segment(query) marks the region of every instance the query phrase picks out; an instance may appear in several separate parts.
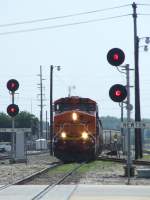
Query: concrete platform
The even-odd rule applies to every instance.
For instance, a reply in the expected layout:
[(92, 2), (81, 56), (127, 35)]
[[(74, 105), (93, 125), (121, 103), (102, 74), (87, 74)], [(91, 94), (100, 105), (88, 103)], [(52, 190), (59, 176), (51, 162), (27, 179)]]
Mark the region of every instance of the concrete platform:
[[(150, 198), (150, 186), (140, 186), (114, 185), (57, 185), (51, 190), (46, 193), (41, 199), (44, 200), (149, 200)], [(22, 185), (18, 186), (12, 186), (6, 189), (0, 191), (0, 199), (3, 200), (32, 200), (34, 196), (48, 186), (45, 185)]]

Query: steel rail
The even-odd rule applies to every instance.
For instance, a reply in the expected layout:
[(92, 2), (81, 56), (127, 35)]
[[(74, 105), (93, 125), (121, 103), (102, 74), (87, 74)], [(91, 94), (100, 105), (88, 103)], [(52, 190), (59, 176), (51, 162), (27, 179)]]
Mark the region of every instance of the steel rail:
[(35, 196), (30, 200), (39, 200), (40, 199), (51, 190), (57, 185), (58, 185), (64, 182), (64, 180), (65, 180), (70, 176), (81, 167), (87, 162), (82, 162), (84, 163), (81, 163), (73, 169), (71, 170), (67, 173), (61, 178), (53, 184), (51, 185), (49, 185), (41, 191)]
[[(128, 162), (125, 160), (127, 159), (121, 158), (116, 158), (104, 156), (101, 156), (97, 158), (97, 160), (110, 161), (124, 163)], [(133, 160), (133, 164), (140, 165), (150, 165), (150, 161), (137, 160)]]

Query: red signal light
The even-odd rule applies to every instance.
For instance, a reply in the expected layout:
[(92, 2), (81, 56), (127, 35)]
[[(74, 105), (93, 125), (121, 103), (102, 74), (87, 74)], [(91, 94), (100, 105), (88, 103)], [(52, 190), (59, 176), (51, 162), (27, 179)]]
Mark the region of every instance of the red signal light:
[(13, 79), (10, 79), (7, 83), (7, 87), (9, 91), (14, 92), (19, 88), (19, 84), (17, 80)]
[(16, 85), (13, 81), (11, 84), (11, 88), (15, 88), (16, 86)]
[(14, 113), (16, 111), (15, 108), (11, 108), (10, 111), (10, 112)]
[(19, 109), (18, 105), (14, 104), (10, 104), (7, 108), (7, 112), (9, 116), (14, 117), (19, 113)]
[(118, 61), (119, 59), (119, 55), (118, 54), (114, 54), (113, 57), (114, 61)]
[(109, 95), (112, 100), (116, 102), (122, 102), (127, 96), (127, 92), (126, 87), (120, 84), (116, 84), (112, 86), (109, 91)]
[(116, 90), (115, 93), (115, 95), (119, 97), (119, 96), (123, 95), (122, 94), (120, 90)]
[(110, 50), (109, 50), (107, 54), (107, 59), (110, 64), (114, 66), (118, 66), (122, 64), (124, 62), (125, 56), (124, 52), (120, 49), (118, 48), (114, 48)]

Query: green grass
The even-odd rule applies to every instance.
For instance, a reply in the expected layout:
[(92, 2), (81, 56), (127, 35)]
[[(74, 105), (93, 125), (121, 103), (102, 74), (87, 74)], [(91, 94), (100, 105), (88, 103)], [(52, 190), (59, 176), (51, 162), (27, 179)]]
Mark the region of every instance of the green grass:
[[(86, 173), (91, 171), (95, 172), (93, 171), (107, 171), (122, 170), (122, 164), (109, 161), (93, 161), (95, 162), (90, 162), (84, 165), (77, 170), (78, 173)], [(48, 172), (51, 174), (59, 174), (68, 172), (73, 169), (77, 166), (78, 166), (78, 163), (73, 163), (69, 164), (65, 164), (61, 166), (57, 166), (59, 167), (53, 169)]]
[(68, 172), (68, 171), (73, 169), (74, 168), (79, 164), (75, 163), (72, 163), (70, 164), (65, 164), (61, 166), (59, 166), (49, 171), (49, 173), (64, 173)]
[(122, 169), (122, 165), (118, 164), (120, 163), (116, 163), (109, 161), (93, 161), (95, 162), (88, 163), (82, 166), (78, 171), (80, 173), (85, 173), (91, 171), (97, 170), (101, 171), (106, 170), (104, 171), (109, 171), (113, 168), (114, 170), (114, 165), (116, 170), (118, 169)]
[(145, 160), (150, 161), (150, 155), (144, 155), (142, 159)]

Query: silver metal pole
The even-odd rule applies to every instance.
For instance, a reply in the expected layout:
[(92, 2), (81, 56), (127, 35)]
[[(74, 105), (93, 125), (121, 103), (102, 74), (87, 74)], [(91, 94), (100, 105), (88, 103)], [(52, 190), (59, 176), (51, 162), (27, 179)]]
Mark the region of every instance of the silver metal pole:
[[(123, 154), (124, 154), (125, 150), (124, 139), (124, 130), (125, 129), (121, 128), (121, 146)], [(120, 105), (121, 109), (121, 123), (123, 123), (123, 103), (122, 101)]]
[[(12, 156), (11, 154), (12, 158), (12, 163), (15, 157), (15, 134), (14, 130), (15, 126), (15, 121), (14, 117), (10, 118), (12, 119), (12, 148), (11, 152)], [(14, 92), (12, 92), (12, 104), (14, 104)]]
[[(127, 122), (130, 122), (130, 83), (129, 85), (130, 80), (128, 79), (130, 79), (129, 74), (129, 69), (130, 71), (129, 66), (127, 63), (126, 68), (126, 73), (127, 87), (126, 85), (127, 89)], [(131, 160), (131, 154), (130, 150), (131, 152), (130, 145), (131, 145), (130, 142), (130, 128), (128, 128), (127, 131), (127, 141), (128, 147), (127, 156), (127, 160), (128, 176), (128, 184), (130, 184), (130, 179), (131, 165), (132, 165)]]

